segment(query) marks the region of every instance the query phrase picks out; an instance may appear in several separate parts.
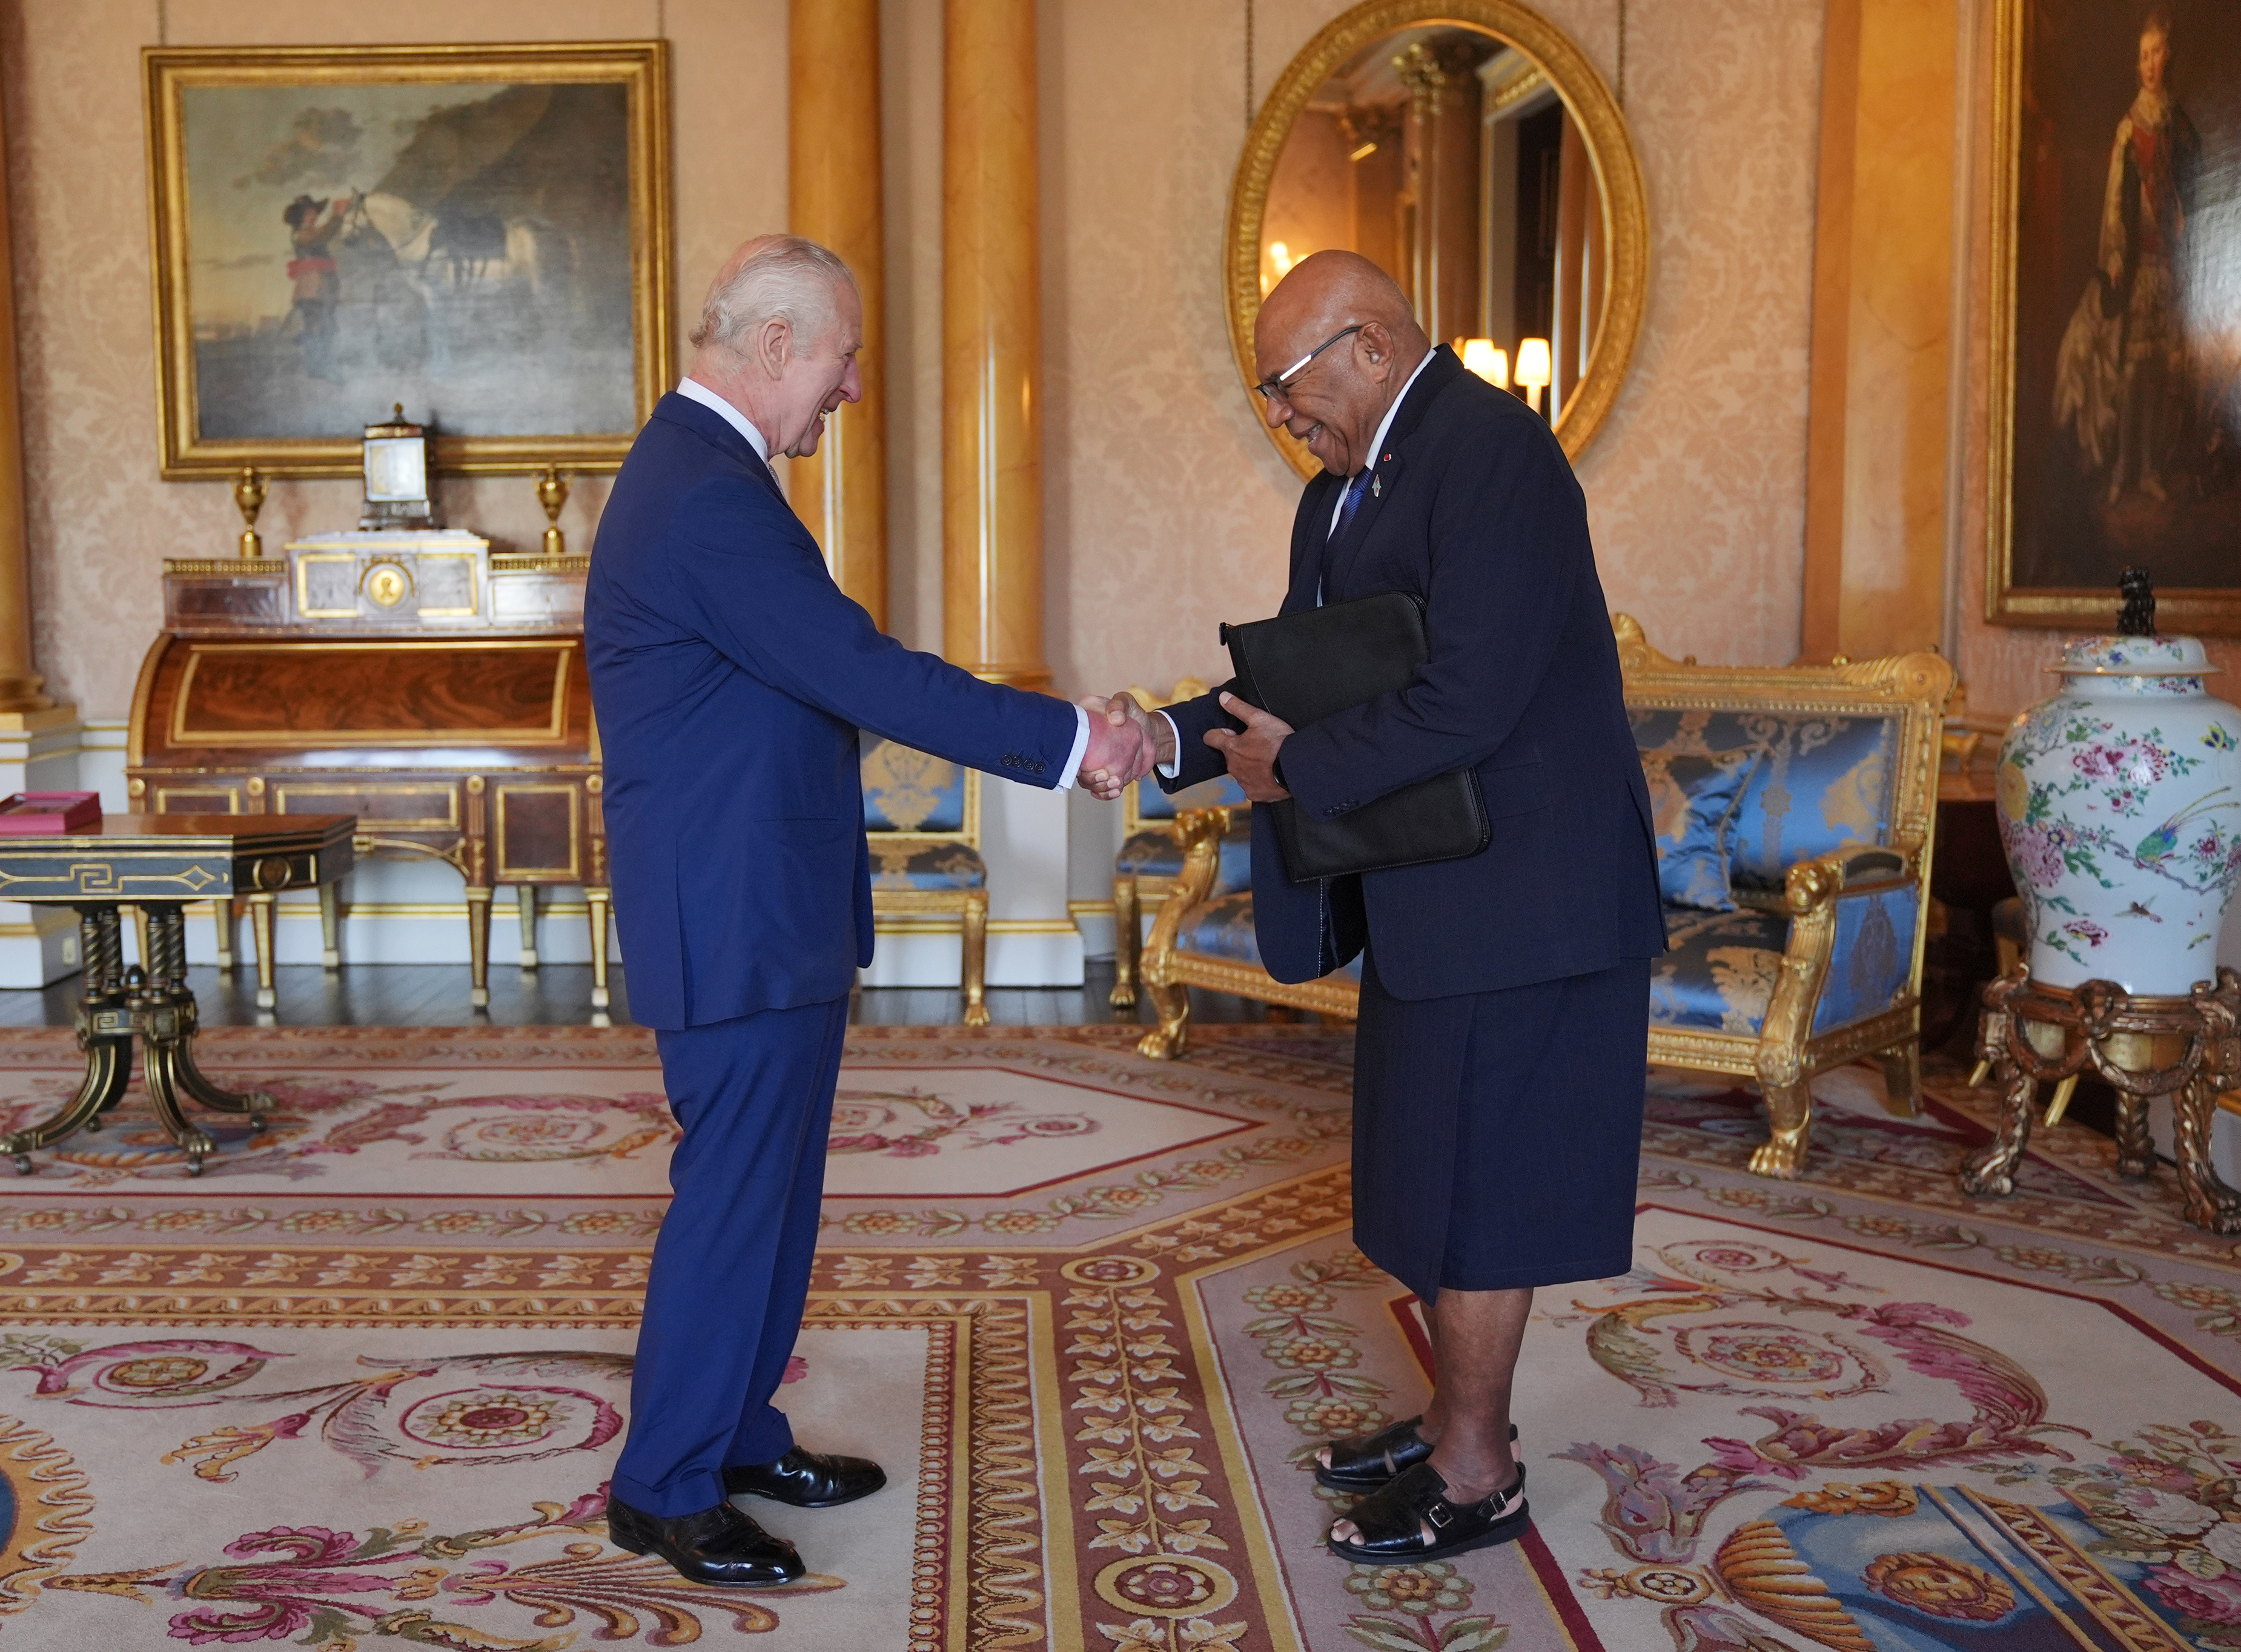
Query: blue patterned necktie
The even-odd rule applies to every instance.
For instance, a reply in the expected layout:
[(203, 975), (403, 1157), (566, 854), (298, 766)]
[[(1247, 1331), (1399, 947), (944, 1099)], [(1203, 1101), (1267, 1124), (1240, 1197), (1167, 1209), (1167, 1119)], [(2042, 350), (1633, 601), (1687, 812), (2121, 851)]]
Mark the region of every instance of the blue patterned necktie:
[(1347, 530), (1354, 517), (1370, 481), (1372, 471), (1366, 468), (1351, 478), (1342, 498), (1336, 524), (1328, 538), (1334, 541)]

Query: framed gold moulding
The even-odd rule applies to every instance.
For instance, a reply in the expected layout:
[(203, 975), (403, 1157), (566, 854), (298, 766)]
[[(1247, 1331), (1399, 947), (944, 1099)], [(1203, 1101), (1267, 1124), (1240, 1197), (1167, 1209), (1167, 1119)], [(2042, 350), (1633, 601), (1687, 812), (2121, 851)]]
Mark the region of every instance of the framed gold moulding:
[(252, 465), (271, 475), (341, 476), (360, 472), (363, 429), (398, 405), (436, 428), (436, 464), (445, 472), (616, 469), (670, 372), (671, 236), (667, 43), (648, 41), (516, 45), (150, 49), (144, 50), (162, 474), (169, 480), (212, 477)]
[(1545, 399), (1564, 451), (1576, 458), (1609, 414), (1629, 363), (1647, 298), (1649, 247), (1645, 190), (1621, 110), (1596, 70), (1562, 30), (1517, 0), (1367, 0), (1324, 27), (1283, 70), (1251, 126), (1232, 189), (1224, 245), (1225, 307), (1233, 351), (1256, 422), (1299, 475), (1311, 478), (1321, 467), (1298, 441), (1260, 418), (1252, 332), (1264, 292), (1307, 252), (1341, 245), (1368, 255), (1400, 282), (1435, 343), (1487, 338), (1515, 361), (1521, 339), (1546, 340), (1551, 358)]
[(1993, 624), (2105, 629), (2121, 570), (2143, 564), (2155, 575), (2159, 620), (2167, 629), (2241, 634), (2241, 333), (2234, 328), (2230, 273), (2241, 256), (2241, 174), (2226, 159), (2241, 142), (2241, 44), (2230, 0), (2166, 0), (2156, 5), (2110, 5), (2106, 0), (1995, 0), (1990, 269), (1985, 619)]

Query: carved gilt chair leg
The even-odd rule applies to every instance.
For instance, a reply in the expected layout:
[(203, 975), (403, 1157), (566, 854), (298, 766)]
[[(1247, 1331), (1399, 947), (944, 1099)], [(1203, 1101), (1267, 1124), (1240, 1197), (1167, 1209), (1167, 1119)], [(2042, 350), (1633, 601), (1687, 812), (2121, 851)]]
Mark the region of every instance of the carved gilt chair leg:
[(2013, 1171), (2027, 1147), (2032, 1127), (2037, 1083), (2028, 1073), (2004, 1060), (1999, 1065), (2004, 1093), (2000, 1126), (1995, 1139), (1968, 1162), (1960, 1176), (1962, 1189), (1974, 1195), (2006, 1196), (2013, 1192)]
[(519, 966), (525, 970), (536, 970), (539, 966), (537, 942), (537, 890), (535, 886), (525, 883), (516, 886), (518, 915), (520, 929)]
[(259, 1009), (271, 1010), (277, 1007), (277, 993), (275, 986), (277, 894), (268, 892), (247, 896), (255, 957), (257, 980), (256, 1005)]
[(2044, 1121), (2045, 1127), (2050, 1128), (2061, 1123), (2077, 1087), (2080, 1075), (2074, 1073), (2057, 1081), (2047, 1108)]
[(1794, 1179), (1800, 1174), (1807, 1153), (1812, 1111), (1810, 1082), (1801, 1077), (1787, 1082), (1770, 1080), (1763, 1073), (1759, 1083), (1769, 1118), (1769, 1139), (1754, 1150), (1749, 1167), (1754, 1174), (1782, 1179)]
[(987, 906), (987, 891), (968, 891), (961, 914), (961, 984), (964, 1000), (963, 1023), (969, 1027), (983, 1027), (990, 1024), (990, 1014), (985, 1000)]
[(1115, 983), (1108, 998), (1111, 1007), (1133, 1008), (1136, 1004), (1141, 932), (1138, 879), (1135, 875), (1116, 876), (1113, 881)]
[(469, 931), (471, 973), (471, 1005), (476, 1008), (486, 1008), (489, 1003), (488, 979), (490, 926), (492, 891), (490, 887), (470, 886), (465, 891)]
[(1884, 1103), (1887, 1111), (1896, 1116), (1909, 1118), (1918, 1117), (1921, 1110), (1920, 1047), (1918, 1037), (1910, 1037), (1903, 1044), (1878, 1053), (1876, 1059), (1883, 1070), (1886, 1091)]
[(2139, 1180), (2151, 1178), (2157, 1166), (2147, 1114), (2146, 1099), (2119, 1089), (2117, 1093), (2116, 1119), (2117, 1173), (2122, 1178)]
[(610, 891), (605, 886), (589, 886), (585, 889), (591, 932), (591, 946), (593, 976), (592, 1003), (594, 1012), (604, 1012), (610, 1007), (608, 933), (609, 926)]
[(2187, 1221), (2211, 1232), (2229, 1235), (2241, 1231), (2241, 1194), (2223, 1181), (2210, 1160), (2213, 1126), (2218, 1110), (2218, 1088), (2215, 1080), (2205, 1073), (2200, 1073), (2173, 1099), (2175, 1148)]
[(341, 965), (339, 945), (342, 920), (342, 903), (338, 881), (329, 881), (318, 888), (322, 930), (322, 966), (329, 971), (338, 970)]
[(1187, 1044), (1190, 1011), (1187, 986), (1154, 981), (1147, 977), (1144, 987), (1156, 1016), (1157, 1025), (1140, 1040), (1137, 1050), (1147, 1058), (1163, 1060), (1179, 1058), (1185, 1053)]

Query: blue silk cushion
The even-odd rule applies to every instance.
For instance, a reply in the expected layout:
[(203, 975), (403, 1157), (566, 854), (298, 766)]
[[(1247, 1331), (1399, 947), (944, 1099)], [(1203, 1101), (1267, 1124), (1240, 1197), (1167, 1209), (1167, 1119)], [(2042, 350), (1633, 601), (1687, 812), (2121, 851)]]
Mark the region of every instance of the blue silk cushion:
[[(1117, 875), (1173, 879), (1181, 873), (1184, 851), (1170, 830), (1154, 828), (1131, 834), (1115, 860)], [(1250, 815), (1241, 815), (1221, 839), (1216, 880), (1210, 893), (1221, 894), (1249, 886), (1251, 834)]]
[(1729, 865), (1731, 829), (1738, 803), (1755, 772), (1762, 748), (1750, 743), (1716, 751), (1705, 745), (1706, 727), (1716, 714), (1703, 710), (1629, 712), (1650, 799), (1662, 898), (1669, 905), (1715, 911), (1733, 911)]
[[(1253, 921), (1253, 898), (1248, 889), (1209, 901), (1196, 910), (1187, 927), (1178, 936), (1177, 951), (1259, 967), (1262, 966)], [(1360, 982), (1361, 975), (1360, 956), (1327, 978)]]
[[(1747, 910), (1719, 913), (1668, 907), (1669, 952), (1652, 963), (1649, 1015), (1652, 1026), (1756, 1036), (1762, 1032), (1788, 940), (1789, 920), (1781, 914)], [(1832, 960), (1809, 1035), (1817, 1037), (1887, 1011), (1908, 986), (1918, 906), (1918, 890), (1904, 886), (1839, 900)]]
[(1639, 748), (1669, 746), (1711, 756), (1759, 750), (1764, 755), (1754, 767), (1731, 817), (1727, 853), (1731, 888), (1774, 893), (1782, 889), (1789, 866), (1849, 845), (1888, 844), (1895, 801), (1894, 758), (1901, 726), (1897, 716), (1731, 711), (1629, 710)]
[(866, 829), (871, 832), (950, 833), (966, 830), (966, 771), (958, 765), (868, 734), (861, 744), (860, 771)]
[(873, 891), (954, 892), (986, 888), (987, 880), (987, 866), (978, 853), (961, 842), (885, 841), (876, 833), (868, 838), (872, 864), (870, 882)]

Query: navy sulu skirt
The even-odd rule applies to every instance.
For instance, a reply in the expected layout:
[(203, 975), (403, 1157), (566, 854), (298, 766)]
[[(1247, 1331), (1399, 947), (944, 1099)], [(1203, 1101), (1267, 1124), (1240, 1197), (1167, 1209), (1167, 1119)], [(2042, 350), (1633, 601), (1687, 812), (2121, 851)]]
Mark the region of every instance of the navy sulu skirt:
[(1630, 1268), (1646, 1068), (1649, 960), (1628, 960), (1600, 972), (1481, 993), (1408, 1001), (1390, 996), (1365, 957), (1356, 1050), (1354, 1127), (1355, 1242), (1372, 1261), (1431, 1303), (1441, 1288), (1483, 1291), (1612, 1277)]

